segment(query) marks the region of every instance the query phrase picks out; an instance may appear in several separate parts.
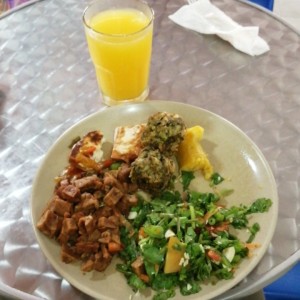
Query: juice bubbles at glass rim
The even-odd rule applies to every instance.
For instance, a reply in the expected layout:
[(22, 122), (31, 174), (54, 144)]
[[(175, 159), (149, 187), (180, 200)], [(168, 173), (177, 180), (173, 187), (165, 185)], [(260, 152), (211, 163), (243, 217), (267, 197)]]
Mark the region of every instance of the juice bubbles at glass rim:
[(146, 3), (135, 0), (98, 0), (86, 9), (83, 17), (84, 21), (88, 46), (93, 63), (95, 67), (98, 84), (102, 93), (103, 100), (105, 104), (110, 105), (119, 104), (124, 102), (141, 101), (145, 100), (149, 92), (149, 85), (148, 87), (152, 46), (153, 24), (153, 12)]

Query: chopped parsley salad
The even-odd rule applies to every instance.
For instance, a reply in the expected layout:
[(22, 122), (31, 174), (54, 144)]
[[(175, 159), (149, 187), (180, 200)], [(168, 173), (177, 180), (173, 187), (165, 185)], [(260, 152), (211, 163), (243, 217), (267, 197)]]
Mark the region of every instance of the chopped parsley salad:
[[(178, 287), (182, 295), (189, 295), (201, 291), (201, 283), (209, 281), (213, 283), (222, 279), (231, 279), (241, 260), (249, 256), (250, 249), (258, 245), (252, 243), (260, 228), (258, 223), (249, 226), (248, 218), (251, 214), (267, 212), (272, 204), (271, 199), (261, 198), (256, 200), (249, 207), (244, 205), (228, 207), (218, 204), (224, 196), (217, 187), (224, 179), (217, 173), (212, 174), (210, 184), (214, 192), (210, 193), (195, 192), (189, 189), (189, 185), (194, 177), (194, 172), (182, 172), (181, 181), (184, 192), (174, 191), (165, 191), (160, 196), (150, 199), (142, 193), (138, 194), (139, 201), (138, 205), (132, 208), (129, 214), (130, 227), (123, 227), (121, 231), (121, 240), (125, 247), (119, 254), (124, 263), (117, 265), (117, 270), (124, 274), (128, 283), (134, 291), (141, 291), (147, 287), (151, 287), (156, 293), (153, 299), (160, 300), (172, 298), (175, 294), (175, 289)], [(238, 229), (248, 229), (250, 235), (245, 243), (229, 232), (231, 227)]]

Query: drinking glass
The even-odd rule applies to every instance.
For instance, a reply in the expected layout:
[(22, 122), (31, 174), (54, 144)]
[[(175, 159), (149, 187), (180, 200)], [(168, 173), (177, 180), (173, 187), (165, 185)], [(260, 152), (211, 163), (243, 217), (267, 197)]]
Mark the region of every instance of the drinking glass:
[(85, 9), (83, 16), (83, 20), (89, 51), (95, 68), (97, 80), (102, 96), (104, 103), (109, 106), (119, 104), (126, 102), (140, 102), (145, 100), (149, 93), (149, 75), (151, 60), (153, 28), (154, 13), (147, 3), (139, 0), (96, 0)]

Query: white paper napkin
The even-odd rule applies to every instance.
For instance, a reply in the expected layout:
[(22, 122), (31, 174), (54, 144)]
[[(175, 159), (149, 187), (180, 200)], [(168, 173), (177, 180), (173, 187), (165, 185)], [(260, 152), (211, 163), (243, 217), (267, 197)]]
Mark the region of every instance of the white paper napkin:
[(266, 41), (259, 36), (259, 27), (255, 26), (250, 26), (248, 27), (242, 26), (235, 22), (222, 11), (207, 0), (199, 0), (188, 5), (185, 5), (169, 17), (172, 21), (188, 29), (196, 31), (203, 34), (215, 34), (232, 44), (238, 50), (253, 56), (262, 54), (270, 50), (270, 48)]

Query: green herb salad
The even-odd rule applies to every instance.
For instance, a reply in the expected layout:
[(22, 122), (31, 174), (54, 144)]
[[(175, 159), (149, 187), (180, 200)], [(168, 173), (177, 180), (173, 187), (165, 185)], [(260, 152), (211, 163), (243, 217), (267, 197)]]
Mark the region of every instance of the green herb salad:
[[(138, 193), (139, 202), (137, 206), (131, 208), (128, 218), (129, 224), (121, 229), (121, 240), (124, 248), (119, 254), (124, 263), (117, 265), (117, 270), (124, 274), (129, 284), (135, 292), (141, 291), (148, 287), (152, 288), (156, 293), (152, 299), (159, 300), (173, 298), (178, 287), (182, 295), (189, 295), (201, 291), (201, 285), (208, 282), (215, 283), (219, 280), (233, 278), (236, 269), (241, 261), (248, 257), (252, 248), (260, 245), (253, 243), (256, 234), (260, 228), (258, 223), (249, 226), (249, 218), (251, 214), (267, 212), (272, 204), (271, 199), (261, 198), (256, 200), (249, 206), (244, 205), (227, 207), (221, 204), (223, 199), (233, 191), (219, 189), (224, 178), (215, 172), (211, 177), (210, 185), (212, 192), (204, 193), (192, 191), (189, 187), (191, 182), (195, 177), (193, 172), (182, 171), (180, 178), (182, 190), (166, 191), (150, 199), (148, 194)], [(236, 230), (245, 229), (250, 233), (247, 241), (242, 241), (230, 232), (232, 227)]]

